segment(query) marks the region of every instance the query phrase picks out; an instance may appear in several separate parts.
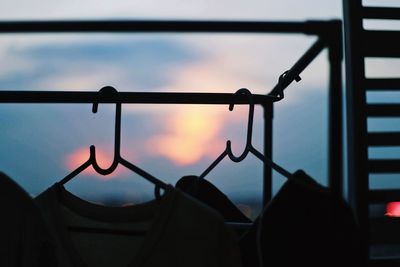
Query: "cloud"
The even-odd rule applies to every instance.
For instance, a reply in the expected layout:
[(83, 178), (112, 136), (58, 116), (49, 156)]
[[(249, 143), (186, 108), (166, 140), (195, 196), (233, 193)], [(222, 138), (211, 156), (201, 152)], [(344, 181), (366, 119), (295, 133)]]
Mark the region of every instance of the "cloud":
[[(208, 35), (202, 35), (195, 38), (185, 39), (186, 44), (205, 56), (200, 59), (176, 66), (167, 70), (171, 78), (169, 82), (157, 88), (157, 91), (223, 92), (233, 93), (240, 88), (247, 88), (253, 93), (266, 94), (277, 84), (279, 76), (285, 71), (291, 68), (314, 42), (315, 38), (300, 36), (278, 35), (267, 36), (255, 35), (230, 35), (219, 37)], [(286, 97), (284, 101), (294, 105), (300, 103), (305, 93), (309, 90), (328, 90), (328, 65), (325, 57), (327, 52), (322, 52), (307, 68), (301, 75), (302, 79), (299, 83), (293, 82), (286, 90)]]
[[(158, 131), (143, 137), (142, 142), (138, 147), (145, 145), (145, 150), (140, 153), (149, 161), (156, 156), (167, 158), (173, 164), (179, 167), (209, 164), (221, 154), (225, 148), (227, 140), (231, 140), (234, 153), (239, 154), (243, 149), (245, 143), (247, 131), (248, 107), (243, 105), (235, 107), (234, 111), (229, 111), (227, 106), (214, 107), (204, 106), (187, 106), (174, 109), (163, 115), (161, 120), (152, 120), (154, 123), (159, 125)], [(262, 135), (262, 131), (259, 127), (261, 124), (261, 114), (257, 110), (254, 123), (253, 144), (258, 145)]]
[(255, 20), (278, 19), (296, 19), (301, 20), (314, 18), (322, 18), (341, 17), (341, 2), (326, 0), (321, 1), (309, 0), (297, 1), (291, 0), (271, 1), (253, 0), (249, 1), (233, 0), (224, 0), (216, 1), (208, 0), (204, 1), (194, 0), (168, 0), (160, 1), (156, 0), (140, 1), (129, 1), (117, 0), (112, 2), (108, 1), (90, 0), (84, 2), (76, 0), (62, 1), (55, 2), (47, 0), (41, 1), (40, 5), (26, 0), (3, 0), (2, 7), (0, 14), (4, 19), (52, 19), (73, 18), (77, 19), (88, 18), (167, 18), (174, 19), (178, 18), (197, 19), (246, 19)]
[[(233, 92), (242, 87), (249, 88), (252, 92), (265, 94), (270, 91), (277, 82), (279, 75), (291, 67), (312, 43), (313, 39), (299, 36), (277, 35), (222, 35), (203, 34), (199, 35), (188, 35), (148, 36), (128, 37), (122, 35), (114, 39), (107, 38), (103, 35), (94, 37), (87, 41), (87, 36), (65, 42), (56, 39), (48, 44), (38, 43), (32, 46), (19, 45), (15, 47), (8, 47), (6, 60), (8, 68), (7, 75), (0, 76), (0, 83), (3, 87), (18, 90), (37, 90), (96, 91), (106, 85), (112, 85), (120, 91), (166, 91)], [(312, 72), (305, 70), (301, 84), (292, 84), (289, 88), (294, 96), (298, 90), (291, 88), (317, 88), (326, 85), (327, 74), (326, 61), (317, 60), (311, 64)]]
[(62, 44), (38, 44), (34, 46), (15, 49), (10, 47), (6, 60), (11, 64), (6, 75), (0, 76), (0, 84), (8, 87), (27, 90), (31, 89), (40, 90), (65, 90), (69, 91), (82, 90), (89, 91), (98, 90), (105, 85), (114, 85), (121, 91), (151, 91), (170, 80), (166, 70), (174, 66), (194, 60), (198, 57), (195, 50), (186, 47), (182, 47), (180, 43), (169, 38), (156, 38), (141, 38), (135, 39), (125, 38), (115, 41), (108, 39), (93, 41)]
[(219, 134), (223, 125), (223, 118), (213, 113), (209, 110), (196, 107), (196, 108), (177, 109), (164, 124), (164, 131), (156, 135), (149, 138), (146, 146), (148, 155), (157, 155), (165, 157), (178, 166), (183, 165), (190, 165), (196, 163), (204, 157), (215, 156), (218, 151), (222, 151), (219, 145)]

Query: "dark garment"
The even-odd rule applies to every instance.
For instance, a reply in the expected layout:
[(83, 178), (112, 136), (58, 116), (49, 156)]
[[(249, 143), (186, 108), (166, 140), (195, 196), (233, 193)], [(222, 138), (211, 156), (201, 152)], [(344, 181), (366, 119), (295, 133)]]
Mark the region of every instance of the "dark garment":
[(203, 203), (214, 209), (220, 213), (226, 222), (232, 222), (251, 223), (252, 221), (243, 214), (231, 200), (216, 187), (211, 183), (204, 179), (200, 179), (196, 176), (184, 176), (177, 182), (175, 187), (192, 196), (199, 200)]
[[(155, 200), (144, 203), (119, 207), (110, 207), (88, 202), (70, 193), (60, 184), (55, 184), (36, 198), (37, 203), (41, 207), (56, 242), (56, 253), (57, 261), (61, 267), (94, 266), (111, 266), (158, 267), (162, 266), (187, 267), (241, 267), (240, 253), (237, 240), (224, 223), (223, 218), (215, 211), (172, 186), (168, 186), (160, 200)], [(124, 234), (124, 232), (132, 232), (136, 230), (145, 230), (145, 235)], [(73, 231), (70, 226), (83, 227), (89, 231)], [(109, 230), (98, 233), (98, 229)]]
[(36, 207), (31, 197), (19, 186), (7, 176), (0, 172), (0, 211), (2, 215), (0, 222), (0, 266), (5, 267), (45, 267), (47, 266), (52, 267), (57, 266), (55, 263), (53, 247), (44, 220), (41, 216), (40, 210)]
[[(271, 202), (267, 205), (248, 231), (240, 239), (241, 253), (244, 267), (261, 267), (259, 261), (263, 262), (262, 267), (311, 266), (346, 266), (355, 267), (362, 266), (361, 247), (358, 228), (351, 209), (343, 199), (334, 195), (326, 188), (320, 185), (302, 171), (297, 171), (292, 179), (286, 182)], [(185, 176), (177, 182), (176, 187), (190, 194), (219, 212), (227, 222), (250, 222), (229, 199), (229, 198), (208, 181), (204, 179), (200, 180), (195, 176)], [(257, 237), (261, 238), (259, 243)]]
[(244, 266), (253, 267), (260, 266), (257, 244), (257, 231), (259, 230), (260, 245), (259, 250), (262, 256), (262, 267), (305, 266), (309, 267), (318, 266), (330, 267), (347, 266), (364, 266), (361, 262), (361, 247), (358, 228), (351, 209), (343, 199), (334, 195), (326, 188), (318, 184), (302, 171), (297, 171), (294, 175), (294, 179), (287, 181), (282, 187), (278, 193), (266, 207), (251, 229), (241, 240), (241, 250)]

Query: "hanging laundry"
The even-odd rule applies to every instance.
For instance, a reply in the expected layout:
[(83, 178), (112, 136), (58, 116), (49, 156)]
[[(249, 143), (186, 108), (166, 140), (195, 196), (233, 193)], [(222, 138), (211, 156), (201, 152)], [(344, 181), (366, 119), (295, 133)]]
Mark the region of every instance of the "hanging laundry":
[(176, 183), (175, 187), (180, 189), (184, 192), (194, 197), (220, 213), (223, 217), (226, 222), (230, 222), (251, 223), (252, 221), (242, 213), (240, 209), (223, 193), (219, 189), (206, 179), (201, 179), (196, 176), (190, 175), (192, 176), (184, 176)]
[(30, 196), (18, 185), (5, 174), (0, 172), (0, 186), (1, 190), (0, 199), (0, 208), (2, 216), (0, 222), (0, 266), (5, 267), (51, 267), (56, 266), (53, 249), (53, 245), (44, 220), (41, 215), (40, 211)]
[(218, 213), (172, 186), (168, 186), (161, 199), (135, 205), (120, 207), (108, 207), (88, 202), (77, 197), (66, 190), (62, 185), (57, 183), (38, 196), (36, 200), (43, 211), (56, 241), (56, 252), (58, 264), (62, 267), (81, 266), (144, 266), (184, 266), (203, 267), (207, 266), (224, 267), (241, 267), (241, 262), (238, 244), (233, 234), (225, 225), (223, 219)]
[[(346, 266), (357, 267), (362, 266), (361, 246), (358, 228), (351, 209), (344, 200), (331, 193), (327, 188), (323, 187), (302, 171), (297, 171), (282, 187), (278, 193), (265, 208), (246, 233), (240, 236), (240, 245), (243, 263), (244, 267), (328, 266)], [(249, 222), (250, 220), (244, 216), (228, 197), (210, 182), (195, 176), (185, 176), (178, 181), (176, 186), (219, 212), (227, 222)]]
[[(305, 266), (312, 267), (323, 266), (328, 267), (347, 266), (352, 267), (367, 266), (362, 263), (361, 244), (358, 227), (351, 209), (343, 199), (331, 193), (328, 188), (323, 187), (302, 171), (298, 171), (293, 174), (293, 179), (287, 180), (275, 197), (266, 206), (247, 234), (241, 239), (240, 243), (244, 266), (253, 267), (268, 267)], [(261, 253), (262, 265), (260, 265), (258, 253)]]

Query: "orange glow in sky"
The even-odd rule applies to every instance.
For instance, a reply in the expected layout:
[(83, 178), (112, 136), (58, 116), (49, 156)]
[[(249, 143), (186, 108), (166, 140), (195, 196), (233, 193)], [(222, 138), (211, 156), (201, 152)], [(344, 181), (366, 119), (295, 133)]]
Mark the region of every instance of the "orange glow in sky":
[(215, 149), (219, 146), (216, 145), (219, 133), (221, 129), (220, 117), (203, 108), (195, 107), (197, 108), (187, 108), (184, 110), (178, 110), (173, 114), (171, 118), (166, 121), (166, 133), (163, 135), (156, 136), (150, 139), (147, 152), (158, 155), (165, 156), (177, 165), (189, 165), (195, 163), (205, 156), (214, 156), (223, 148)]
[[(258, 75), (254, 76), (256, 72), (247, 72), (243, 70), (243, 65), (249, 64), (254, 67), (254, 62), (249, 63), (248, 58), (242, 59), (237, 53), (236, 49), (230, 50), (226, 46), (224, 50), (217, 54), (208, 55), (207, 57), (202, 60), (192, 63), (189, 65), (184, 65), (179, 68), (175, 68), (171, 70), (172, 82), (159, 89), (159, 91), (188, 91), (188, 89), (193, 92), (224, 92), (231, 93), (242, 87), (259, 88), (265, 88), (265, 75)], [(271, 85), (275, 85), (275, 78), (273, 82)], [(258, 77), (264, 77), (261, 79)]]
[(400, 217), (400, 202), (388, 202), (386, 206), (386, 214), (384, 215), (391, 217)]
[[(88, 160), (90, 154), (89, 147), (84, 147), (76, 150), (70, 154), (66, 157), (65, 164), (68, 170), (72, 171), (81, 165)], [(111, 165), (113, 156), (112, 153), (107, 153), (103, 150), (96, 148), (96, 159), (101, 168), (107, 168)], [(89, 167), (81, 173), (87, 176), (93, 176), (101, 180), (109, 180), (115, 178), (122, 173), (122, 168), (118, 168), (114, 172), (109, 175), (104, 176), (96, 172), (92, 167)]]

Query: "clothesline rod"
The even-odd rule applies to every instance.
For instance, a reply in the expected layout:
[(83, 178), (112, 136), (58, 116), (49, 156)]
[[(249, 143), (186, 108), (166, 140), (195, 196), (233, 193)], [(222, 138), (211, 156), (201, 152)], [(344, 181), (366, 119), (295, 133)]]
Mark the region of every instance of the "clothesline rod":
[[(101, 103), (119, 103), (156, 104), (228, 104), (232, 103), (239, 104), (247, 104), (246, 99), (237, 95), (228, 93), (207, 93), (161, 92), (119, 92), (117, 97), (110, 95), (101, 95), (96, 92), (88, 92), (76, 91), (72, 92), (68, 91), (0, 91), (0, 103), (92, 103), (96, 102)], [(263, 104), (278, 101), (278, 98), (272, 96), (255, 94), (254, 97), (255, 104)]]
[(290, 22), (284, 21), (280, 22), (264, 21), (212, 21), (172, 20), (79, 20), (53, 21), (0, 21), (0, 33), (52, 33), (56, 32), (60, 33), (77, 32), (150, 32), (206, 32), (211, 33), (215, 32), (248, 33), (300, 33), (316, 35), (324, 34), (326, 27), (332, 23), (336, 23), (336, 20), (312, 21)]

